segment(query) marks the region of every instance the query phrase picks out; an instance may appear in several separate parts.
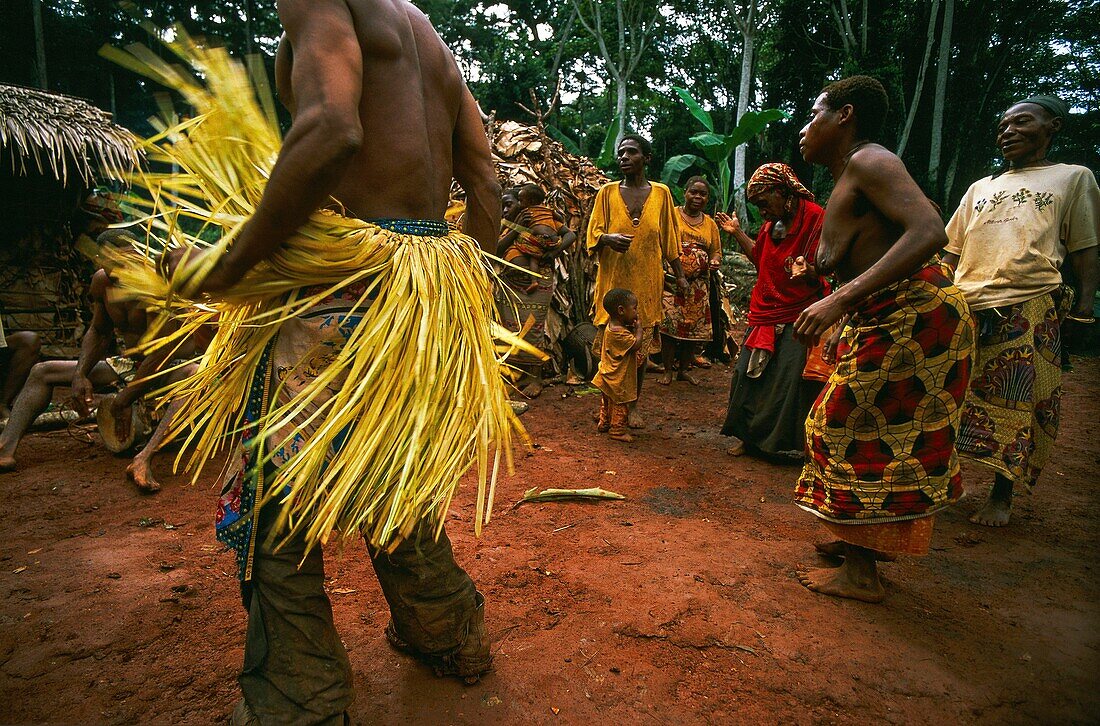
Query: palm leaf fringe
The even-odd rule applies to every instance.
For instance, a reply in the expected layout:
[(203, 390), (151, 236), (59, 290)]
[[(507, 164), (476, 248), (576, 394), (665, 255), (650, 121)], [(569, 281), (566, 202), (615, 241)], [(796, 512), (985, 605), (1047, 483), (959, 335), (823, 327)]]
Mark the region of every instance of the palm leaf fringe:
[[(182, 244), (226, 250), (257, 206), (281, 142), (270, 98), (258, 99), (243, 67), (221, 49), (201, 47), (180, 30), (169, 48), (195, 72), (168, 64), (141, 46), (101, 53), (181, 93), (197, 114), (179, 123), (170, 115), (158, 124), (159, 133), (141, 144), (152, 166), (172, 164), (176, 173), (138, 172), (132, 204), (145, 207), (147, 240), (140, 255), (117, 255), (119, 287), (161, 313), (138, 348), (141, 353), (176, 345), (205, 324), (217, 330), (194, 375), (164, 389), (164, 400), (183, 401), (168, 436), (185, 440), (175, 466), (185, 465), (196, 482), (203, 464), (224, 452), (226, 441), (239, 440), (251, 379), (262, 354), (284, 320), (304, 312), (335, 291), (362, 282), (367, 290), (345, 319), (349, 337), (337, 358), (296, 396), (272, 407), (257, 424), (262, 463), (285, 442), (275, 434), (285, 424), (316, 429), (266, 486), (264, 501), (281, 500), (283, 521), (313, 545), (326, 541), (332, 531), (347, 535), (362, 532), (374, 547), (392, 548), (425, 517), (441, 532), (445, 513), (464, 473), (477, 464), (476, 534), (489, 521), (501, 457), (512, 470), (512, 435), (530, 443), (507, 401), (502, 371), (508, 354), (518, 349), (543, 355), (498, 324), (492, 297), (492, 259), (470, 238), (455, 232), (442, 239), (399, 235), (328, 209), (317, 212), (279, 251), (247, 273), (239, 283), (213, 297), (190, 294), (212, 266), (217, 254), (199, 256), (165, 280), (154, 263), (161, 250)], [(347, 382), (323, 404), (320, 395), (345, 370)], [(210, 246), (201, 239), (211, 227), (221, 238)], [(180, 221), (190, 218), (202, 226), (191, 234)]]

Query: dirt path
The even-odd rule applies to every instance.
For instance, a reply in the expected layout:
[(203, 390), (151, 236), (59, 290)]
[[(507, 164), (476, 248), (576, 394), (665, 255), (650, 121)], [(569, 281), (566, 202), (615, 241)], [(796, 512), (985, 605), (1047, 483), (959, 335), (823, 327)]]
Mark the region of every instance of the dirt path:
[[(727, 457), (716, 427), (723, 415), (729, 370), (715, 367), (697, 390), (680, 383), (669, 392), (649, 381), (644, 393), (651, 429), (630, 446), (597, 437), (589, 420), (597, 398), (550, 387), (524, 419), (539, 446), (499, 488), (497, 513), (480, 542), (473, 538), (467, 487), (448, 524), (458, 557), (487, 596), (487, 624), (496, 637), (497, 671), (472, 688), (441, 680), (388, 648), (381, 634), (388, 614), (360, 542), (326, 552), (335, 614), (356, 674), (356, 723), (761, 723), (1094, 722), (1100, 715), (1100, 599), (1096, 421), (1100, 416), (1100, 364), (1085, 360), (1067, 380), (1063, 428), (1054, 460), (1033, 497), (1019, 497), (1012, 526), (997, 532), (967, 523), (991, 477), (979, 470), (966, 471), (970, 497), (937, 520), (932, 554), (884, 566), (889, 599), (881, 607), (812, 595), (797, 583), (796, 571), (821, 565), (810, 544), (823, 536), (810, 516), (790, 504), (795, 468)], [(20, 450), (21, 471), (0, 477), (5, 502), (0, 541), (0, 722), (99, 723), (212, 723), (224, 717), (238, 697), (234, 678), (241, 660), (244, 625), (232, 559), (212, 538), (212, 485), (187, 486), (168, 474), (169, 456), (157, 459), (166, 489), (154, 497), (138, 495), (124, 480), (125, 461), (60, 432), (31, 435)], [(626, 502), (510, 506), (528, 487), (597, 485), (626, 494)]]

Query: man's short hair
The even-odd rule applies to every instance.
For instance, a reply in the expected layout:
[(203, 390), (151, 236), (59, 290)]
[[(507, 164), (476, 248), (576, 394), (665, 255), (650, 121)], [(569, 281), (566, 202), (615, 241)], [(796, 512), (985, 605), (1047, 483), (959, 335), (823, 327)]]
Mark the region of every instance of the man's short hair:
[(836, 111), (846, 105), (851, 105), (855, 112), (855, 121), (857, 130), (860, 136), (867, 139), (875, 139), (881, 130), (889, 107), (888, 97), (884, 88), (878, 80), (869, 76), (859, 75), (842, 79), (830, 84), (823, 89), (826, 104), (830, 110)]
[(631, 290), (623, 288), (613, 288), (605, 294), (602, 304), (605, 311), (612, 316), (616, 315), (619, 307), (629, 304), (631, 300), (635, 300), (637, 298)]
[(131, 247), (140, 242), (137, 236), (129, 230), (124, 228), (109, 228), (97, 236), (96, 241), (101, 246), (110, 246), (122, 249)]
[(652, 145), (649, 140), (637, 133), (631, 132), (624, 135), (618, 144), (621, 145), (623, 141), (632, 140), (636, 142), (644, 156), (652, 156)]
[(526, 203), (535, 204), (542, 204), (546, 200), (546, 195), (542, 188), (538, 185), (533, 183), (528, 183), (518, 187), (518, 199)]

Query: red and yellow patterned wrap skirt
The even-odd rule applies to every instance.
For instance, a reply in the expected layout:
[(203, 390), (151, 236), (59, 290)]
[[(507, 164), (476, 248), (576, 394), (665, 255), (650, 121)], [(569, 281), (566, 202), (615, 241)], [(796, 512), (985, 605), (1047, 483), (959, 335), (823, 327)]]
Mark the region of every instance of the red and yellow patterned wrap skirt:
[(796, 488), (795, 503), (825, 520), (841, 524), (875, 524), (910, 520), (928, 516), (960, 499), (962, 489), (955, 440), (970, 372), (975, 336), (971, 312), (961, 293), (937, 267), (928, 266), (909, 278), (877, 292), (862, 303), (845, 328), (839, 348), (837, 367), (811, 410), (806, 423), (807, 460)]

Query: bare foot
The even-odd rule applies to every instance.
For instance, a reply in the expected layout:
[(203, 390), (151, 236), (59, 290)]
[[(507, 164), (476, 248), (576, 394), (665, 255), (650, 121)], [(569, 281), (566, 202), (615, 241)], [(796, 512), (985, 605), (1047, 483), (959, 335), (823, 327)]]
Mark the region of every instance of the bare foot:
[(3, 473), (15, 471), (17, 465), (14, 457), (8, 456), (0, 457), (0, 473)]
[(142, 460), (135, 459), (131, 462), (126, 471), (128, 479), (136, 485), (139, 490), (148, 493), (154, 493), (160, 490), (160, 485), (155, 479), (148, 464)]
[(672, 372), (666, 372), (665, 374), (658, 378), (658, 383), (662, 385), (669, 386), (673, 380), (673, 376)]
[(644, 429), (646, 425), (645, 419), (638, 413), (634, 410), (631, 410), (628, 415), (628, 419), (627, 424), (629, 428), (636, 429)]
[[(844, 558), (847, 553), (847, 544), (841, 540), (834, 540), (836, 541), (825, 543), (818, 543), (814, 545), (816, 551), (828, 557), (839, 558)], [(888, 562), (892, 562), (896, 561), (896, 557), (886, 552), (876, 551), (872, 550), (876, 561)]]
[[(1002, 527), (1008, 524), (1010, 520), (1011, 506), (1011, 501), (1006, 501), (999, 499), (990, 498), (984, 506), (977, 512), (969, 518), (970, 522), (985, 526), (994, 527)], [(4, 460), (0, 460), (0, 470), (2, 470)]]
[(734, 437), (734, 443), (726, 449), (726, 453), (731, 456), (742, 456), (745, 452), (745, 445), (743, 441)]
[(684, 381), (696, 386), (699, 385), (699, 381), (689, 373), (686, 371), (680, 371), (677, 376), (678, 380)]
[(530, 383), (523, 388), (521, 392), (523, 395), (529, 398), (536, 398), (540, 395), (544, 388), (544, 384), (539, 379)]
[(707, 369), (712, 367), (712, 363), (705, 356), (699, 355), (694, 358), (693, 362), (695, 366), (702, 368)]
[(799, 575), (800, 582), (810, 590), (824, 594), (872, 603), (880, 603), (885, 597), (885, 592), (875, 572), (869, 577), (856, 577), (846, 560), (845, 564), (837, 568), (818, 569)]
[(628, 433), (610, 433), (610, 438), (617, 441), (625, 442), (629, 443), (635, 441), (634, 436)]

